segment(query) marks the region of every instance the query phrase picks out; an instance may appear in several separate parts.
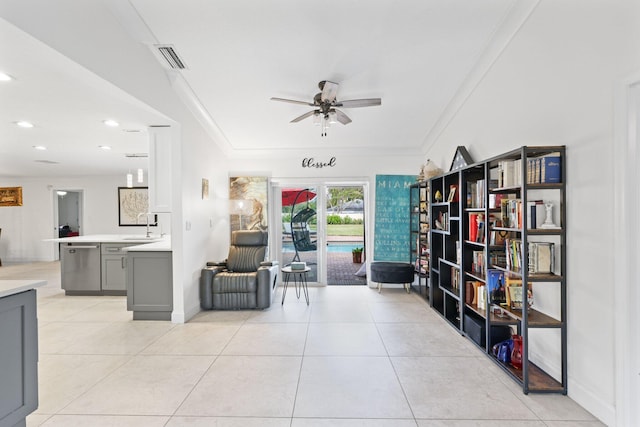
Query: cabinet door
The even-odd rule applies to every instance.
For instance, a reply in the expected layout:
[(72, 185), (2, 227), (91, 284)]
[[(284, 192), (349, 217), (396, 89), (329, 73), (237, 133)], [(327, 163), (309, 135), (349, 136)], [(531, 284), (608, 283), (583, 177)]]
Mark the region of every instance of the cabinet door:
[(171, 252), (129, 252), (127, 256), (127, 310), (132, 311), (159, 311), (170, 312), (173, 307), (172, 301), (173, 297)]
[(126, 266), (125, 262), (126, 260), (124, 255), (102, 255), (102, 290), (119, 291), (126, 291)]
[(0, 362), (0, 426), (13, 426), (24, 420), (26, 416), (37, 408), (38, 401), (37, 376), (38, 347), (37, 343), (36, 290), (32, 290), (0, 299)]
[(149, 211), (157, 213), (162, 212), (171, 212), (172, 206), (171, 200), (172, 196), (172, 156), (173, 138), (177, 137), (172, 131), (172, 127), (155, 127), (153, 126), (149, 128), (150, 141), (149, 142), (150, 151), (149, 160)]

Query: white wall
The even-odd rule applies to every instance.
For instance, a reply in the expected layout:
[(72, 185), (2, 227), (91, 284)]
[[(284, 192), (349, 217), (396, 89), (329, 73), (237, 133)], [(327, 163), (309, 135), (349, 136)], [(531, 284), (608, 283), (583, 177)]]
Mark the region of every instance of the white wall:
[(611, 227), (613, 178), (613, 97), (616, 80), (639, 68), (638, 8), (632, 1), (559, 1), (543, 0), (440, 136), (435, 145), (428, 147), (428, 156), (442, 163), (452, 157), (456, 145), (466, 145), (475, 159), (480, 160), (523, 145), (567, 145), (568, 335), (568, 392), (571, 397), (609, 425), (615, 424), (614, 300), (613, 295), (612, 270), (616, 247)]
[[(83, 213), (84, 217), (82, 234), (143, 234), (146, 226), (134, 227), (120, 227), (118, 220), (118, 197), (117, 186), (123, 186), (124, 177), (118, 176), (87, 176), (81, 177), (0, 178), (0, 185), (5, 186), (21, 186), (23, 190), (23, 207), (0, 207), (0, 226), (3, 230), (0, 242), (0, 257), (6, 262), (19, 262), (50, 261), (54, 260), (54, 242), (44, 242), (57, 235), (57, 226), (54, 222), (54, 193), (56, 189), (71, 189), (83, 191)], [(160, 214), (158, 227), (154, 227), (153, 232), (171, 233), (171, 226), (168, 215)]]

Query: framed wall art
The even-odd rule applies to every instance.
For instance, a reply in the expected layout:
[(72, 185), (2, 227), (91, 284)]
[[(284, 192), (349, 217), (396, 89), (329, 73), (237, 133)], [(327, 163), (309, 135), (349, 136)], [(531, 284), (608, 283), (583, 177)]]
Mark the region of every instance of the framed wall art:
[(267, 209), (268, 181), (268, 177), (246, 176), (229, 177), (230, 224), (231, 231), (240, 230), (260, 230), (267, 231), (268, 227)]
[[(149, 211), (149, 206), (148, 187), (118, 187), (118, 208), (119, 226), (146, 226), (147, 218), (143, 215)], [(153, 215), (152, 223), (150, 226), (157, 226), (157, 215)]]
[(22, 187), (0, 187), (0, 206), (4, 207), (13, 206), (22, 206), (23, 202), (22, 195)]

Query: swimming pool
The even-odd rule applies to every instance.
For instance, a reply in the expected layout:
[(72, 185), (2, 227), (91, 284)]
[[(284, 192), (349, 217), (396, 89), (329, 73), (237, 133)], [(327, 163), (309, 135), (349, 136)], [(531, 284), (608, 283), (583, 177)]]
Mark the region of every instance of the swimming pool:
[[(351, 253), (354, 248), (364, 246), (363, 242), (330, 242), (327, 246), (327, 251), (334, 253)], [(295, 252), (292, 242), (283, 243), (283, 252)]]

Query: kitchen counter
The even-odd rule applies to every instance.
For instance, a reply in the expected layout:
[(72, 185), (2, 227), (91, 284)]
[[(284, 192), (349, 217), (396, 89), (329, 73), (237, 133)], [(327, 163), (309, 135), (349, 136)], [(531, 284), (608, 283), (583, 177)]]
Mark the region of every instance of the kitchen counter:
[(169, 235), (147, 237), (143, 234), (134, 235), (106, 234), (88, 235), (47, 239), (60, 245), (61, 273), (61, 285), (67, 295), (127, 295), (126, 279), (127, 275), (127, 253), (168, 253), (171, 257), (171, 239)]
[(1, 298), (19, 293), (40, 287), (46, 285), (47, 282), (42, 280), (0, 280), (0, 298)]
[(170, 235), (161, 236), (155, 235), (148, 239), (145, 235), (130, 235), (108, 234), (97, 234), (95, 235), (87, 235), (50, 239), (46, 239), (46, 241), (52, 241), (62, 243), (131, 243), (133, 247), (138, 244), (159, 243), (163, 243), (167, 244), (170, 251)]
[(126, 252), (156, 252), (171, 251), (171, 236), (164, 236), (161, 241), (156, 241), (149, 243), (141, 244), (137, 244), (134, 246), (130, 246), (123, 249)]

